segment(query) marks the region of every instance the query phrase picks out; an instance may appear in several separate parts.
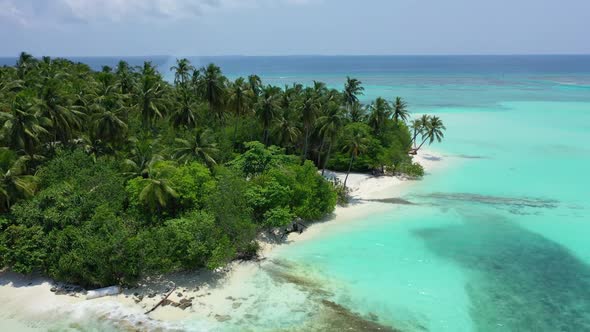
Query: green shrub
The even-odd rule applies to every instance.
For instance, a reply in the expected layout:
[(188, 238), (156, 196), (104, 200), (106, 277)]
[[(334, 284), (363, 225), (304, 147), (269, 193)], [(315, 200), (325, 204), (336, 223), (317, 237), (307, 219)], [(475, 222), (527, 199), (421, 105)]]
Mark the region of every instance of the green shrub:
[(420, 178), (424, 176), (424, 169), (419, 163), (415, 162), (409, 162), (405, 161), (407, 162), (402, 162), (397, 168), (396, 170), (400, 173), (412, 178)]

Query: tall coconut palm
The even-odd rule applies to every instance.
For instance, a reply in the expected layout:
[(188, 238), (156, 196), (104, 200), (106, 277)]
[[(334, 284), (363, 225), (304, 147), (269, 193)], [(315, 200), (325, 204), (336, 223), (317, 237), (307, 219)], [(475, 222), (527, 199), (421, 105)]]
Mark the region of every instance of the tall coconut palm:
[(343, 139), (343, 152), (348, 152), (350, 156), (349, 166), (347, 172), (344, 183), (344, 187), (346, 187), (347, 181), (352, 168), (353, 163), (355, 159), (361, 154), (365, 152), (368, 148), (369, 140), (367, 136), (365, 131), (358, 127), (354, 126), (350, 128), (344, 136)]
[(2, 128), (2, 135), (5, 140), (9, 142), (9, 146), (16, 150), (22, 150), (28, 155), (33, 157), (37, 148), (40, 143), (43, 136), (49, 136), (47, 129), (51, 124), (50, 120), (42, 116), (39, 105), (39, 100), (34, 97), (32, 93), (24, 91), (15, 96), (10, 104), (10, 113), (1, 113), (4, 122)]
[(129, 65), (126, 61), (120, 61), (117, 66), (116, 71), (116, 76), (118, 81), (118, 85), (120, 88), (122, 94), (126, 95), (132, 93), (134, 89), (135, 83), (135, 79), (134, 79), (132, 70)]
[(351, 122), (362, 122), (366, 120), (366, 109), (360, 103), (356, 102), (350, 107), (348, 116)]
[(217, 66), (213, 64), (209, 64), (208, 66), (201, 69), (202, 74), (200, 79), (197, 83), (197, 89), (202, 97), (208, 103), (210, 111), (214, 114), (215, 118), (219, 124), (223, 124), (225, 119), (224, 109), (223, 108), (225, 100), (225, 78), (222, 74), (221, 69)]
[[(322, 167), (322, 175), (324, 174), (327, 163), (329, 160), (332, 148), (335, 143), (338, 134), (344, 126), (345, 122), (345, 118), (343, 109), (337, 104), (331, 103), (326, 112), (326, 114), (319, 118), (318, 117), (318, 122), (323, 143), (326, 139), (328, 142), (328, 148), (326, 156), (323, 165), (321, 163), (321, 159), (318, 159), (318, 167)], [(321, 150), (319, 154), (321, 158)]]
[(37, 187), (38, 180), (35, 176), (25, 174), (26, 167), (20, 158), (6, 169), (0, 169), (0, 211), (5, 212), (9, 211), (12, 204), (20, 198), (32, 197)]
[(446, 128), (440, 118), (436, 116), (432, 116), (429, 120), (424, 127), (423, 136), (423, 141), (417, 149), (418, 151), (422, 147), (424, 143), (428, 141), (431, 145), (435, 140), (441, 142), (444, 137), (444, 132)]
[(127, 132), (128, 126), (121, 118), (122, 109), (114, 109), (112, 110), (105, 110), (95, 113), (92, 118), (93, 125), (92, 132), (92, 140), (98, 139), (108, 143), (115, 144), (123, 141)]
[(235, 118), (234, 130), (233, 139), (233, 143), (235, 146), (237, 137), (238, 127), (242, 117), (249, 111), (250, 101), (252, 98), (252, 94), (249, 89), (244, 79), (240, 77), (233, 82), (229, 87), (229, 92), (228, 105)]
[(393, 118), (396, 123), (400, 120), (404, 122), (404, 124), (408, 120), (410, 115), (408, 110), (407, 107), (407, 103), (400, 97), (396, 97), (396, 98), (393, 104)]
[(274, 137), (276, 137), (277, 142), (288, 149), (294, 146), (298, 139), (301, 133), (296, 123), (289, 118), (285, 111), (276, 121), (273, 132)]
[(263, 135), (262, 140), (265, 145), (268, 146), (270, 129), (273, 122), (279, 113), (279, 95), (280, 89), (270, 86), (266, 86), (262, 91), (258, 103), (256, 113), (263, 127)]
[(34, 67), (37, 61), (31, 54), (25, 52), (21, 52), (17, 61), (16, 65), (17, 71), (17, 75), (18, 79), (23, 80), (25, 79), (25, 77), (30, 70)]
[(254, 99), (257, 99), (260, 94), (261, 94), (263, 87), (262, 82), (260, 77), (256, 75), (252, 75), (248, 76), (248, 86), (253, 95)]
[(51, 120), (52, 124), (51, 130), (54, 141), (60, 141), (63, 143), (68, 143), (81, 128), (84, 114), (71, 105), (67, 96), (65, 96), (58, 83), (54, 80), (49, 80), (44, 87), (41, 94), (40, 102), (40, 106), (43, 116)]
[(182, 128), (191, 129), (195, 128), (197, 124), (197, 115), (198, 103), (189, 89), (183, 86), (182, 86), (175, 90), (176, 107), (174, 107), (170, 114), (170, 124), (176, 129)]
[(189, 60), (185, 58), (181, 59), (177, 59), (176, 65), (171, 67), (170, 70), (175, 72), (175, 76), (174, 81), (175, 85), (179, 86), (180, 85), (185, 86), (189, 83), (191, 79), (190, 75), (195, 69), (191, 64)]
[(304, 128), (304, 148), (302, 152), (302, 158), (303, 160), (307, 159), (309, 143), (310, 134), (315, 120), (320, 107), (319, 101), (317, 96), (312, 89), (306, 88), (304, 92), (303, 98), (301, 102), (300, 107), (301, 116)]
[(178, 145), (173, 154), (174, 158), (181, 162), (188, 163), (196, 160), (204, 162), (210, 167), (217, 164), (215, 156), (218, 152), (217, 145), (215, 142), (213, 134), (210, 130), (197, 131), (193, 138), (189, 140), (177, 138), (175, 140)]
[(130, 177), (136, 177), (140, 176), (144, 178), (148, 178), (150, 169), (158, 162), (163, 160), (163, 157), (154, 151), (154, 141), (149, 139), (143, 139), (139, 140), (134, 138), (131, 142), (133, 146), (130, 152), (130, 157), (124, 160), (127, 170), (124, 174)]
[(377, 135), (381, 134), (384, 127), (387, 121), (391, 117), (392, 113), (391, 106), (384, 98), (379, 97), (368, 107), (369, 111), (369, 124)]
[(411, 121), (410, 126), (413, 132), (412, 139), (412, 143), (414, 147), (415, 150), (417, 146), (416, 142), (416, 139), (419, 134), (422, 134), (424, 127), (424, 123), (422, 119), (423, 118), (418, 118)]
[(146, 67), (144, 67), (144, 71), (142, 75), (137, 93), (138, 101), (137, 99), (136, 107), (140, 113), (143, 128), (146, 130), (151, 128), (155, 120), (162, 118), (166, 110), (166, 102), (162, 83), (158, 75), (152, 74), (153, 69), (150, 64)]
[(359, 103), (359, 99), (358, 96), (363, 95), (364, 91), (364, 87), (362, 87), (362, 82), (355, 78), (351, 78), (347, 76), (346, 82), (344, 88), (343, 95), (344, 99), (344, 103), (348, 109), (349, 113), (351, 110), (353, 105)]

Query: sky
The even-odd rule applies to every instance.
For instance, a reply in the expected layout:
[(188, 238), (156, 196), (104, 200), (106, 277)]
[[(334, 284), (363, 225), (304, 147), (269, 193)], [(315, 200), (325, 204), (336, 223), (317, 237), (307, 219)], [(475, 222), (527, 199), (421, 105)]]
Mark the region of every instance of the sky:
[(0, 56), (15, 56), (22, 51), (38, 55), (63, 56), (103, 56), (156, 55), (195, 56), (216, 55), (374, 55), (421, 54), (590, 54), (590, 0), (291, 0), (0, 0)]

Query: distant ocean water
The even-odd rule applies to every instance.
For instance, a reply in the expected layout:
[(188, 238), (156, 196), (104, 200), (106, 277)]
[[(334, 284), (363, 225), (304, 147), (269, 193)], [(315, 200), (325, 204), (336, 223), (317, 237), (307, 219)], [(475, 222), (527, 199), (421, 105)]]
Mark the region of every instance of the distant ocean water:
[[(342, 88), (346, 75), (361, 79), (366, 89), (364, 103), (380, 95), (390, 99), (399, 96), (406, 98), (413, 113), (426, 112), (439, 115), (447, 126), (445, 142), (433, 146), (451, 166), (427, 177), (404, 197), (417, 205), (391, 205), (390, 209), (339, 227), (332, 233), (281, 249), (281, 272), (315, 281), (320, 287), (310, 281), (296, 289), (273, 269), (261, 271), (250, 283), (261, 289), (254, 306), (240, 308), (231, 321), (211, 325), (214, 330), (296, 330), (304, 326), (320, 330), (334, 317), (320, 316), (324, 321), (309, 321), (313, 313), (321, 312), (326, 299), (359, 316), (405, 331), (590, 331), (590, 174), (590, 56), (480, 56), (310, 57), (236, 57), (190, 58), (196, 66), (216, 62), (229, 77), (257, 73), (268, 83), (282, 85), (297, 82), (309, 84), (315, 79), (337, 88)], [(97, 69), (104, 64), (113, 66), (119, 58), (77, 58)], [(175, 63), (172, 56), (151, 59), (162, 69), (167, 69)], [(196, 317), (181, 322), (187, 328), (202, 328), (202, 317)], [(142, 58), (126, 59), (133, 64), (141, 64)]]

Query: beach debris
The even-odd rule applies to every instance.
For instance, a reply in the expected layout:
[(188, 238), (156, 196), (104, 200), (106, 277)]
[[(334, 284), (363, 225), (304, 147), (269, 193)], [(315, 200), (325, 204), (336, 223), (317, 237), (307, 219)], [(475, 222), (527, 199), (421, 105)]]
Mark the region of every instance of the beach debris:
[(90, 291), (87, 294), (87, 295), (86, 299), (89, 300), (98, 298), (106, 296), (116, 295), (120, 293), (121, 293), (121, 288), (118, 286), (110, 286), (112, 287), (107, 287)]
[(242, 303), (240, 302), (235, 302), (232, 304), (232, 308), (235, 309), (239, 309), (237, 308), (241, 307)]
[(231, 316), (229, 315), (221, 315), (217, 314), (214, 316), (216, 320), (220, 322), (224, 322), (230, 320), (231, 320)]
[(158, 308), (163, 302), (167, 300), (169, 296), (173, 293), (176, 288), (176, 286), (174, 286), (170, 292), (160, 301), (151, 309), (144, 313), (146, 314), (146, 315), (152, 312)]
[(173, 306), (177, 306), (179, 304), (173, 301), (168, 299), (164, 299), (161, 303), (161, 306), (164, 307), (169, 305)]
[(181, 299), (179, 302), (179, 306), (177, 307), (183, 310), (188, 309), (186, 308), (192, 307), (192, 301), (187, 299)]
[(181, 297), (183, 297), (183, 293), (179, 292), (175, 295), (180, 298)]

